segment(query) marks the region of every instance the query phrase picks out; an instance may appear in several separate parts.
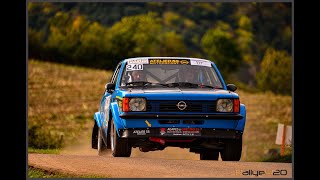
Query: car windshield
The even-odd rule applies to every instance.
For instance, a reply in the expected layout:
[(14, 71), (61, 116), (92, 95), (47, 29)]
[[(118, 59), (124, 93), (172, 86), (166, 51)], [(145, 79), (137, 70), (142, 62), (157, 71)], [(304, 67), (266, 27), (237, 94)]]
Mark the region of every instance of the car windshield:
[(223, 87), (221, 82), (216, 72), (209, 61), (205, 66), (185, 64), (134, 64), (126, 63), (124, 71), (122, 75), (120, 84), (122, 87), (127, 86), (140, 86), (157, 85), (165, 87), (189, 86), (192, 87), (197, 86), (222, 89)]

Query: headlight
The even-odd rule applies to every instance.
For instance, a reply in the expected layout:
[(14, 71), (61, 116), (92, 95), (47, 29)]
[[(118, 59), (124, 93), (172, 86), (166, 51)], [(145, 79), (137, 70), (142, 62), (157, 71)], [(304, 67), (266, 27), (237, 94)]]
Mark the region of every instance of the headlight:
[(233, 99), (219, 99), (217, 100), (216, 111), (219, 112), (233, 112)]
[(124, 107), (124, 111), (146, 111), (146, 99), (144, 98), (126, 98), (128, 103), (123, 102), (125, 103), (122, 105), (127, 105), (128, 108)]

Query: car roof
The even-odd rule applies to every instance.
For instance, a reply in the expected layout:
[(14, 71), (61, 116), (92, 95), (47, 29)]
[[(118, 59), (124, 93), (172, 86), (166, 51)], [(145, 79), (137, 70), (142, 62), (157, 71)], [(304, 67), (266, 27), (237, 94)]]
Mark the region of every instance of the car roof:
[(124, 63), (130, 60), (143, 59), (147, 60), (150, 59), (182, 59), (187, 60), (185, 59), (190, 60), (198, 60), (210, 62), (215, 63), (211, 61), (210, 60), (198, 58), (186, 57), (136, 57), (134, 58), (128, 58), (121, 61), (121, 62), (125, 62)]

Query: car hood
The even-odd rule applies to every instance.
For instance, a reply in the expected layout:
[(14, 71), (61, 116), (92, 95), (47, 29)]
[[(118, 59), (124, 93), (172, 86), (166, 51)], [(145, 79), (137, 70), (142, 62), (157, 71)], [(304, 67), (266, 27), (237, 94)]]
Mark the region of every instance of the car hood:
[(215, 100), (218, 98), (238, 98), (238, 94), (227, 90), (220, 89), (198, 88), (180, 88), (176, 87), (174, 88), (159, 88), (137, 89), (133, 89), (135, 88), (129, 89), (127, 89), (129, 90), (124, 92), (123, 97), (144, 97), (148, 99), (149, 100)]

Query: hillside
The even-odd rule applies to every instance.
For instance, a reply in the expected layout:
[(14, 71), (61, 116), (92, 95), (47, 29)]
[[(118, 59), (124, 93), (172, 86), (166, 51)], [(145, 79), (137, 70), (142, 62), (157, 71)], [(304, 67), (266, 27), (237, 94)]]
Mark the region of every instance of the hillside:
[(58, 148), (64, 144), (60, 145), (57, 139), (63, 138), (66, 146), (75, 140), (79, 140), (79, 135), (86, 135), (90, 133), (93, 121), (93, 114), (98, 110), (99, 106), (100, 98), (104, 91), (104, 86), (111, 76), (111, 72), (101, 71), (57, 64), (40, 62), (31, 60), (28, 64), (28, 118), (29, 140), (29, 145), (34, 145), (35, 148), (46, 148), (46, 146), (50, 146), (52, 148)]
[[(29, 140), (29, 147), (38, 148), (58, 148), (89, 139), (93, 122), (93, 114), (97, 111), (104, 88), (112, 73), (105, 71), (51, 63), (29, 60), (28, 65), (28, 118)], [(244, 136), (242, 161), (259, 161), (265, 158), (265, 152), (271, 148), (280, 148), (275, 142), (277, 128), (277, 124), (286, 122), (292, 125), (292, 100), (291, 96), (285, 96), (275, 95), (271, 93), (248, 93), (240, 89), (236, 91), (241, 97), (240, 101), (246, 105), (247, 111), (247, 123), (245, 129)]]

